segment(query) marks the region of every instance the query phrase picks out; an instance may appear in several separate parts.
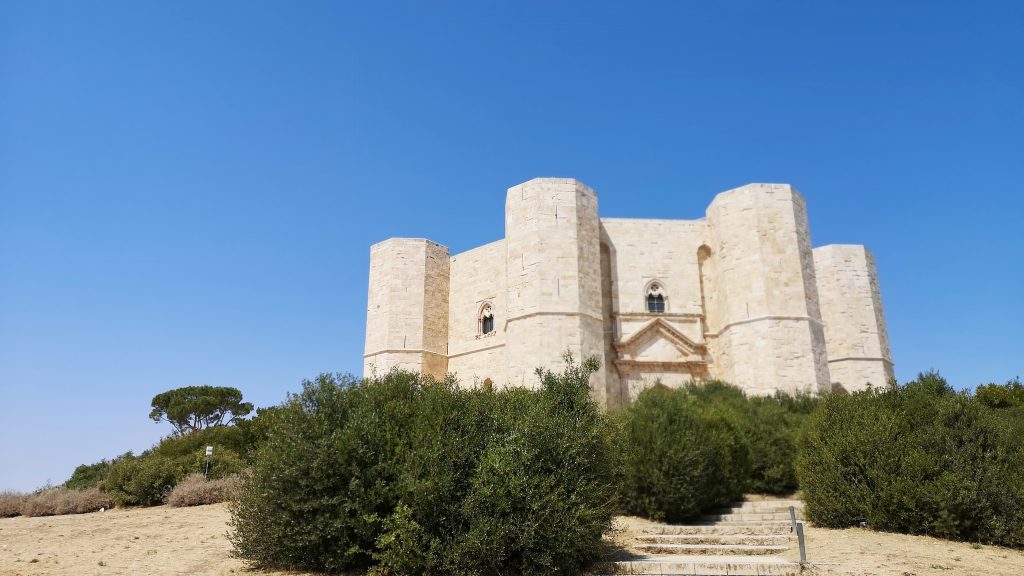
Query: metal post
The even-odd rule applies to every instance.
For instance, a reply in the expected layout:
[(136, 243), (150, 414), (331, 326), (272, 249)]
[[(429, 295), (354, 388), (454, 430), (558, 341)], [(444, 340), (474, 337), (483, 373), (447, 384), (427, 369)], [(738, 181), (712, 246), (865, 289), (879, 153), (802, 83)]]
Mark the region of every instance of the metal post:
[(796, 531), (798, 538), (799, 547), (800, 555), (800, 562), (802, 568), (806, 562), (806, 552), (805, 545), (804, 528), (804, 524), (801, 522), (796, 525)]
[(791, 518), (791, 532), (796, 532), (797, 520), (795, 509), (793, 505), (789, 506), (789, 510)]

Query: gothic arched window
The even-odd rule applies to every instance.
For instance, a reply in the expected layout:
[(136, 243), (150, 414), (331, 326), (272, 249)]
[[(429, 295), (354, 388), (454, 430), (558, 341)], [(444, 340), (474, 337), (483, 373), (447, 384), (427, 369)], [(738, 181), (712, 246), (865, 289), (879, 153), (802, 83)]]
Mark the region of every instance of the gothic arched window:
[(490, 304), (485, 304), (482, 308), (480, 314), (480, 330), (481, 334), (489, 334), (494, 332), (494, 318), (492, 308)]
[(665, 294), (659, 283), (656, 282), (649, 285), (646, 295), (647, 312), (652, 313), (664, 313), (666, 308), (666, 301)]

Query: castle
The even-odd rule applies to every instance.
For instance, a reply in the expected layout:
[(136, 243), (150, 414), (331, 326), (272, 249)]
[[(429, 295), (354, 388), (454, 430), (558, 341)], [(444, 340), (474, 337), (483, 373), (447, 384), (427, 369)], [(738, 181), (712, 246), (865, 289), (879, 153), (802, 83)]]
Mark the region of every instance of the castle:
[(804, 198), (786, 184), (752, 184), (717, 194), (701, 220), (677, 220), (600, 218), (596, 192), (575, 179), (537, 178), (507, 189), (504, 238), (453, 256), (441, 245), (425, 239), (392, 238), (371, 247), (364, 370), (367, 375), (399, 367), (440, 377), (454, 372), (464, 386), (538, 386), (535, 368), (561, 369), (566, 350), (578, 358), (598, 356), (602, 369), (591, 377), (592, 397), (607, 408), (619, 408), (656, 381), (671, 386), (713, 378), (733, 383), (751, 394), (817, 392), (840, 386), (849, 391), (883, 385), (894, 375), (873, 256), (862, 245), (830, 245), (812, 249)]

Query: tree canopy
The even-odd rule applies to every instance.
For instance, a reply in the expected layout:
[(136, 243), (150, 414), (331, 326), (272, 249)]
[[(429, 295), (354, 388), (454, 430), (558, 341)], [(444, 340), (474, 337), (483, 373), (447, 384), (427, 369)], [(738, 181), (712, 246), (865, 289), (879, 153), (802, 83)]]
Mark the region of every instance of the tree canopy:
[(152, 401), (152, 410), (149, 416), (156, 422), (164, 420), (171, 424), (178, 434), (184, 434), (210, 427), (231, 424), (249, 414), (253, 409), (252, 403), (242, 401), (242, 393), (235, 387), (218, 387), (205, 385), (183, 387), (167, 391), (155, 396)]
[(987, 405), (993, 408), (1003, 408), (1024, 407), (1024, 384), (1021, 383), (1019, 377), (1009, 381), (1004, 385), (1000, 385), (992, 383), (978, 386), (975, 394), (978, 400)]

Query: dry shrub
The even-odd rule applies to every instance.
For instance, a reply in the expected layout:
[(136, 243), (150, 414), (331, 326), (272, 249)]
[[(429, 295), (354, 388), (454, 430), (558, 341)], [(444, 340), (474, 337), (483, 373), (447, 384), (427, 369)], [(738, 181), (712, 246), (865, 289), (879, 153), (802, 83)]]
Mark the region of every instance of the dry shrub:
[(232, 499), (239, 485), (239, 475), (234, 475), (223, 478), (211, 480), (205, 479), (202, 474), (192, 473), (176, 485), (170, 493), (167, 499), (167, 504), (176, 507), (194, 506), (218, 503)]
[(20, 515), (23, 504), (27, 496), (19, 492), (8, 490), (0, 492), (0, 518), (14, 517)]
[(96, 488), (77, 490), (57, 487), (45, 489), (24, 497), (21, 508), (21, 514), (25, 516), (43, 516), (88, 513), (97, 511), (101, 508), (109, 508), (113, 506), (113, 501), (108, 495)]

